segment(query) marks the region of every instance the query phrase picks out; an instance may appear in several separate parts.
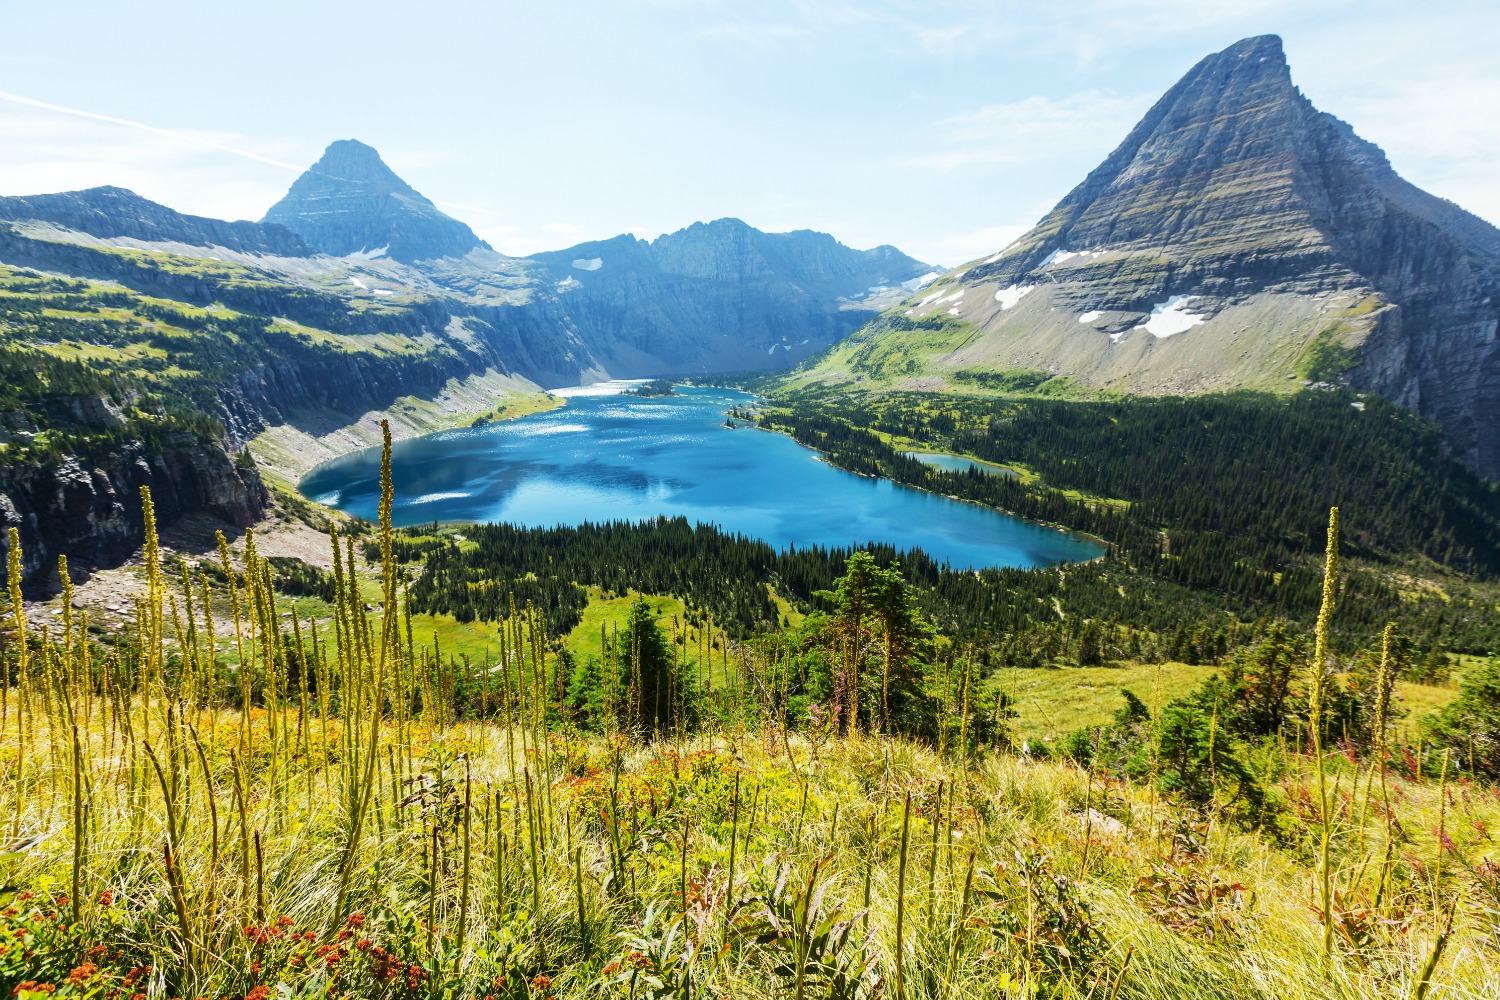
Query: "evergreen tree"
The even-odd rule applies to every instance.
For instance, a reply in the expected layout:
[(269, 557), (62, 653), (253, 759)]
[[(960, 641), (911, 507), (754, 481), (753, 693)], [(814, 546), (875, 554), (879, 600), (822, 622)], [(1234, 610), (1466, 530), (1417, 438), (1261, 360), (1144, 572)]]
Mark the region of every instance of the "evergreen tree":
[(627, 626), (621, 637), (622, 686), (628, 691), (632, 729), (644, 738), (653, 739), (693, 722), (695, 697), (690, 674), (682, 669), (670, 640), (657, 623), (655, 609), (642, 596), (631, 605)]

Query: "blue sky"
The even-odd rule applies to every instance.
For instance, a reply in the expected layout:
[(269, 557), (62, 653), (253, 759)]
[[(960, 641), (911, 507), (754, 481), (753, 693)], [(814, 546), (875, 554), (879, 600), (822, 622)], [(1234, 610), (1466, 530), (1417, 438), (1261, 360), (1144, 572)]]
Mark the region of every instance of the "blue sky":
[(30, 2), (0, 1), (0, 194), (27, 194), (114, 183), (186, 212), (257, 219), (330, 140), (354, 137), (376, 146), (398, 173), (505, 253), (521, 254), (629, 232), (648, 239), (699, 220), (734, 215), (765, 229), (819, 228), (858, 248), (889, 242), (929, 262), (951, 265), (997, 250), (1035, 221), (1113, 147), (1150, 103), (1199, 58), (1249, 34), (1282, 34), (1297, 82), (1311, 99), (1386, 149), (1397, 169), (1418, 184), (1500, 224), (1500, 20), (1493, 0), (1451, 0), (1423, 5), (1383, 0), (1157, 0), (1024, 3), (947, 0), (868, 2), (657, 0), (556, 3), (364, 2)]

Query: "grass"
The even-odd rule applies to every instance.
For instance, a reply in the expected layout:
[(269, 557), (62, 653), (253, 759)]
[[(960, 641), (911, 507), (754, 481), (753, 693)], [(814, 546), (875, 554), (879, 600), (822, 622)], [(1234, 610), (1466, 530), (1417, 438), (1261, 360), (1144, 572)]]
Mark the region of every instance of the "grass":
[[(767, 713), (751, 647), (735, 647), (704, 729), (648, 742), (615, 731), (584, 737), (562, 724), (552, 693), (558, 664), (531, 612), (494, 627), (498, 681), (476, 705), (470, 677), (420, 640), (433, 635), (457, 652), (484, 633), (401, 613), (387, 512), (378, 579), (344, 565), (334, 603), (297, 602), (297, 612), (330, 618), (323, 643), (290, 644), (269, 577), (248, 544), (243, 585), (205, 603), (207, 579), (179, 591), (163, 573), (148, 494), (144, 584), (132, 643), (105, 650), (85, 642), (72, 612), (44, 636), (28, 625), (18, 596), (22, 556), (13, 530), (10, 633), (0, 702), (0, 993), (18, 998), (1266, 998), (1266, 1000), (1353, 1000), (1370, 996), (1444, 996), (1453, 1000), (1500, 996), (1500, 871), (1488, 859), (1500, 808), (1494, 787), (1388, 768), (1389, 810), (1368, 765), (1335, 753), (1316, 760), (1273, 741), (1257, 766), (1271, 795), (1258, 816), (1174, 799), (1167, 789), (985, 746), (950, 754), (900, 738), (790, 730)], [(1058, 680), (1044, 697), (1069, 699), (1079, 717), (1103, 709), (1109, 686), (1148, 675), (1138, 668), (1110, 681), (1098, 671), (1034, 671), (1024, 679)], [(1162, 696), (1200, 679), (1183, 667), (1149, 671)], [(599, 596), (587, 627), (617, 621), (629, 598)], [(1309, 891), (1321, 854), (1331, 887), (1320, 921)], [(1097, 709), (1059, 679), (1090, 678)]]
[(1161, 705), (1188, 694), (1219, 669), (1214, 667), (1170, 663), (1159, 666), (1139, 664), (1116, 667), (1093, 667), (999, 671), (992, 681), (1012, 696), (1018, 715), (1013, 724), (1022, 736), (1029, 739), (1056, 740), (1077, 729), (1107, 723), (1123, 703), (1121, 691), (1130, 690), (1149, 706), (1158, 692)]

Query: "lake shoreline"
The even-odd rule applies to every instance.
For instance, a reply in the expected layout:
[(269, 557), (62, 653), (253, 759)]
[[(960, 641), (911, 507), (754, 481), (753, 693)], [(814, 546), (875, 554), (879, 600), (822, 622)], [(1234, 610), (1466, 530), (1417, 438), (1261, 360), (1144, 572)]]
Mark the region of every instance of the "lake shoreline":
[[(1093, 561), (1108, 553), (1104, 540), (912, 484), (837, 468), (822, 454), (785, 436), (724, 436), (726, 412), (761, 400), (743, 391), (685, 386), (686, 393), (646, 401), (603, 386), (578, 392), (555, 391), (571, 403), (563, 411), (529, 414), (530, 420), (469, 432), (460, 429), (401, 443), (395, 461), (398, 525), (504, 523), (533, 527), (677, 517), (761, 540), (775, 548), (895, 546), (962, 568), (1037, 568)], [(304, 496), (347, 514), (372, 518), (376, 496), (374, 451), (320, 466), (297, 484)], [(812, 473), (794, 456), (808, 453), (824, 472)], [(855, 483), (876, 483), (886, 481), (874, 492)]]
[[(1073, 538), (1082, 539), (1108, 548), (1111, 543), (1096, 535), (1075, 529), (1053, 522), (1032, 518), (1001, 508), (994, 507), (966, 498), (931, 490), (882, 476), (841, 468), (830, 461), (826, 453), (798, 441), (781, 431), (750, 424), (754, 429), (784, 437), (816, 456), (816, 460), (838, 471), (864, 479), (889, 482), (897, 486), (960, 503), (967, 504), (1030, 524), (1054, 530)], [(1055, 565), (1085, 564), (1100, 561), (1108, 555), (1107, 551), (1089, 559), (1070, 560)], [(934, 451), (927, 454), (939, 454)]]

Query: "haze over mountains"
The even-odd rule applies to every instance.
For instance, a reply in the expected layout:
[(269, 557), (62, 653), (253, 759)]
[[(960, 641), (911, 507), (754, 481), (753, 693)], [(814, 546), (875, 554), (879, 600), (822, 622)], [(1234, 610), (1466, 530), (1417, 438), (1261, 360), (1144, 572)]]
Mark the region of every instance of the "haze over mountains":
[(1500, 472), (1500, 230), (1450, 203), (1427, 194), (1398, 177), (1378, 148), (1358, 137), (1349, 125), (1314, 108), (1293, 84), (1279, 37), (1249, 38), (1201, 61), (1161, 98), (1114, 152), (1028, 233), (997, 254), (956, 269), (839, 346), (802, 377), (822, 381), (860, 380), (926, 389), (981, 384), (985, 377), (1019, 368), (1069, 378), (1086, 387), (1147, 394), (1187, 394), (1242, 387), (1286, 391), (1307, 382), (1340, 381), (1379, 393), (1440, 424), (1465, 461), (1493, 479)]
[[(980, 392), (1063, 386), (1075, 393), (1191, 394), (1238, 387), (1285, 392), (1333, 382), (1376, 392), (1438, 423), (1458, 457), (1492, 480), (1500, 477), (1500, 230), (1400, 179), (1379, 150), (1309, 103), (1294, 87), (1279, 39), (1262, 35), (1205, 58), (1170, 89), (1108, 158), (1014, 245), (943, 275), (889, 246), (856, 251), (819, 232), (763, 233), (734, 218), (699, 223), (648, 242), (626, 235), (520, 259), (498, 253), (391, 171), (369, 145), (336, 141), (258, 224), (188, 216), (115, 187), (0, 200), (0, 364), (15, 387), (0, 406), (0, 521), (21, 526), (32, 570), (64, 551), (86, 563), (108, 560), (139, 540), (139, 514), (125, 502), (141, 484), (174, 493), (174, 511), (214, 510), (243, 522), (267, 502), (254, 471), (234, 467), (229, 455), (271, 428), (323, 443), (322, 458), (370, 441), (347, 430), (376, 412), (414, 414), (404, 432), (424, 430), (424, 407), (469, 419), (510, 393), (605, 379), (790, 369), (796, 382)], [(310, 461), (306, 452), (277, 470), (292, 477)]]
[[(518, 326), (528, 331), (521, 351), (511, 330), (475, 333), (495, 365), (548, 387), (604, 378), (784, 368), (831, 345), (935, 270), (889, 246), (858, 252), (811, 231), (767, 235), (733, 218), (698, 224), (650, 243), (627, 236), (524, 259), (502, 256), (394, 174), (370, 146), (341, 139), (297, 181), (259, 224), (188, 217), (114, 187), (24, 198), (0, 198), (0, 219), (11, 223), (0, 261), (119, 281), (120, 275), (89, 266), (64, 246), (105, 246), (163, 252), (209, 261), (231, 260), (289, 288), (347, 297), (354, 312), (360, 300), (385, 299), (388, 305), (434, 299), (493, 327)], [(75, 273), (60, 259), (77, 257)]]

